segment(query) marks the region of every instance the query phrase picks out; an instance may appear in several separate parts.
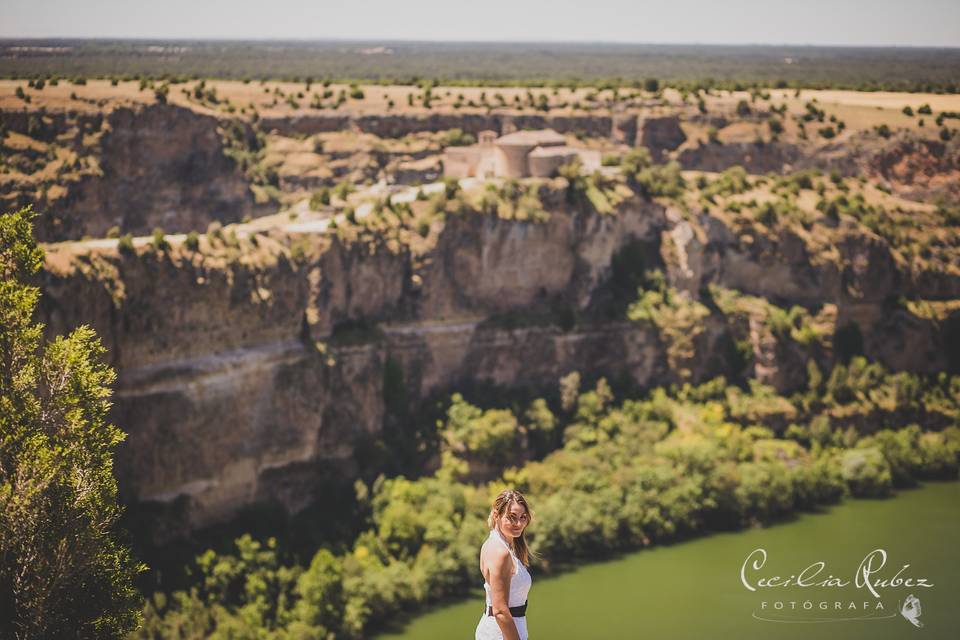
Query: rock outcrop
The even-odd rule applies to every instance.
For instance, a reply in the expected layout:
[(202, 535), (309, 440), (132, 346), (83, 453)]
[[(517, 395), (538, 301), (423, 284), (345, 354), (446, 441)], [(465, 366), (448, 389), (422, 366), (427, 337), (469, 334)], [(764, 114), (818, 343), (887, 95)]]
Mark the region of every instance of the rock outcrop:
[(0, 126), (61, 143), (66, 148), (89, 159), (92, 169), (78, 172), (74, 180), (68, 174), (59, 178), (57, 189), (43, 190), (41, 196), (25, 191), (7, 201), (7, 206), (20, 206), (32, 201), (43, 214), (38, 220), (36, 234), (40, 240), (78, 239), (84, 236), (102, 237), (114, 226), (124, 233), (145, 235), (157, 226), (169, 232), (204, 230), (210, 221), (233, 222), (264, 210), (256, 205), (249, 181), (235, 161), (226, 154), (218, 118), (173, 105), (151, 105), (132, 107), (118, 107), (105, 114), (26, 114), (22, 112), (0, 112)]
[(657, 117), (640, 117), (635, 126), (636, 135), (635, 146), (646, 146), (651, 152), (652, 158), (658, 162), (663, 159), (665, 152), (674, 150), (681, 146), (687, 139), (686, 135), (680, 125), (680, 119), (676, 116), (661, 116)]

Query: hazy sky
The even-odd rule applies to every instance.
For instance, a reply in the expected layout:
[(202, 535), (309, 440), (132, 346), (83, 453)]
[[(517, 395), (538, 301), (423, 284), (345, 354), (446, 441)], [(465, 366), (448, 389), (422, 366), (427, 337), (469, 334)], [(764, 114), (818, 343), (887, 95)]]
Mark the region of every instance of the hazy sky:
[(960, 0), (594, 0), (354, 0), (347, 2), (276, 0), (167, 0), (147, 2), (140, 0), (0, 0), (0, 37), (244, 38), (462, 40), (510, 40), (669, 43), (892, 45), (960, 47)]

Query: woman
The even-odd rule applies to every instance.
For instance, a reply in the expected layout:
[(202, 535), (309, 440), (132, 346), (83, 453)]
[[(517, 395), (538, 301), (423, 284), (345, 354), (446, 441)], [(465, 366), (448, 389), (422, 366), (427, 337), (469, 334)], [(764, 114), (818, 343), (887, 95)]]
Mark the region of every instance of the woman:
[(529, 549), (523, 534), (534, 516), (525, 499), (518, 491), (505, 490), (496, 497), (487, 523), (491, 530), (481, 549), (480, 558), (480, 571), (484, 578), (484, 586), (486, 593), (486, 606), (475, 631), (475, 640), (527, 640), (526, 607), (532, 580), (527, 568), (533, 555)]

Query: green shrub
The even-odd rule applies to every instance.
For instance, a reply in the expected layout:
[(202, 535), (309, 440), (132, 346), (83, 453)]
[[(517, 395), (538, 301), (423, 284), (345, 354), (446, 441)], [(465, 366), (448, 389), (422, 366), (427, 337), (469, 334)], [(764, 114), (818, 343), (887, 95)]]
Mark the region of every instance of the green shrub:
[(952, 426), (941, 432), (929, 432), (921, 434), (919, 438), (919, 451), (922, 467), (922, 477), (957, 480), (958, 476), (958, 468), (960, 461), (960, 427)]
[(465, 133), (461, 128), (454, 128), (446, 131), (441, 138), (441, 144), (444, 146), (466, 146), (476, 143), (476, 137), (470, 133)]
[(665, 165), (653, 165), (643, 169), (632, 177), (631, 184), (639, 193), (649, 198), (657, 197), (678, 198), (685, 192), (686, 184), (681, 174), (681, 167), (676, 161), (672, 161)]
[(741, 165), (734, 165), (725, 170), (719, 175), (717, 179), (709, 183), (702, 191), (707, 197), (720, 196), (729, 196), (744, 193), (752, 187), (746, 171)]
[(123, 235), (119, 238), (117, 248), (120, 253), (131, 255), (135, 253), (135, 249), (132, 235), (128, 233)]
[(793, 485), (791, 476), (784, 465), (775, 463), (747, 462), (737, 466), (739, 477), (739, 483), (734, 492), (740, 518), (745, 523), (751, 520), (762, 522), (770, 522), (791, 511), (794, 507)]
[(446, 199), (450, 200), (456, 197), (460, 190), (459, 180), (451, 177), (444, 177), (443, 181), (444, 185), (444, 192)]
[(199, 235), (197, 231), (193, 230), (187, 234), (185, 241), (185, 245), (187, 249), (196, 252), (199, 248)]
[(874, 446), (880, 450), (884, 456), (890, 469), (892, 484), (897, 487), (908, 487), (915, 486), (917, 478), (921, 474), (923, 466), (922, 454), (919, 443), (921, 430), (916, 424), (896, 431), (885, 429), (861, 440), (860, 446)]
[(332, 190), (332, 195), (342, 200), (346, 200), (349, 195), (354, 191), (354, 185), (347, 181), (342, 181), (335, 186)]
[(853, 448), (845, 451), (840, 458), (842, 476), (849, 487), (853, 495), (859, 497), (883, 497), (889, 495), (892, 490), (892, 480), (891, 471), (888, 463), (880, 449), (876, 447)]
[(519, 426), (516, 417), (508, 410), (492, 409), (484, 411), (466, 402), (460, 394), (454, 394), (451, 399), (451, 404), (447, 411), (447, 419), (440, 429), (445, 443), (457, 456), (469, 459), (474, 459), (493, 464), (501, 464), (510, 458), (510, 451), (515, 445)]
[(330, 204), (330, 190), (326, 187), (321, 188), (321, 189), (314, 191), (310, 199), (309, 206), (311, 210), (317, 211), (321, 209), (321, 208)]
[(627, 152), (623, 157), (620, 164), (621, 168), (621, 173), (629, 179), (642, 170), (649, 167), (653, 164), (650, 152), (646, 147), (634, 147)]
[(151, 246), (157, 251), (164, 251), (168, 249), (169, 245), (165, 237), (165, 234), (162, 228), (157, 227), (153, 229), (151, 236)]

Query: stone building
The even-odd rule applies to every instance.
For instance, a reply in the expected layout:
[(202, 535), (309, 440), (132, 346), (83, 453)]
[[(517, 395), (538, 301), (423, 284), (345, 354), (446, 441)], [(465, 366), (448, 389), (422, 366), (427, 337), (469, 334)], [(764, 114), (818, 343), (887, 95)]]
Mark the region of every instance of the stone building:
[(542, 177), (549, 176), (560, 166), (581, 155), (580, 150), (567, 146), (565, 137), (551, 129), (517, 131), (497, 138), (495, 131), (483, 131), (478, 135), (478, 144), (461, 147), (448, 147), (443, 153), (444, 176), (457, 178), (472, 177), (496, 177), (519, 178), (531, 176)]

